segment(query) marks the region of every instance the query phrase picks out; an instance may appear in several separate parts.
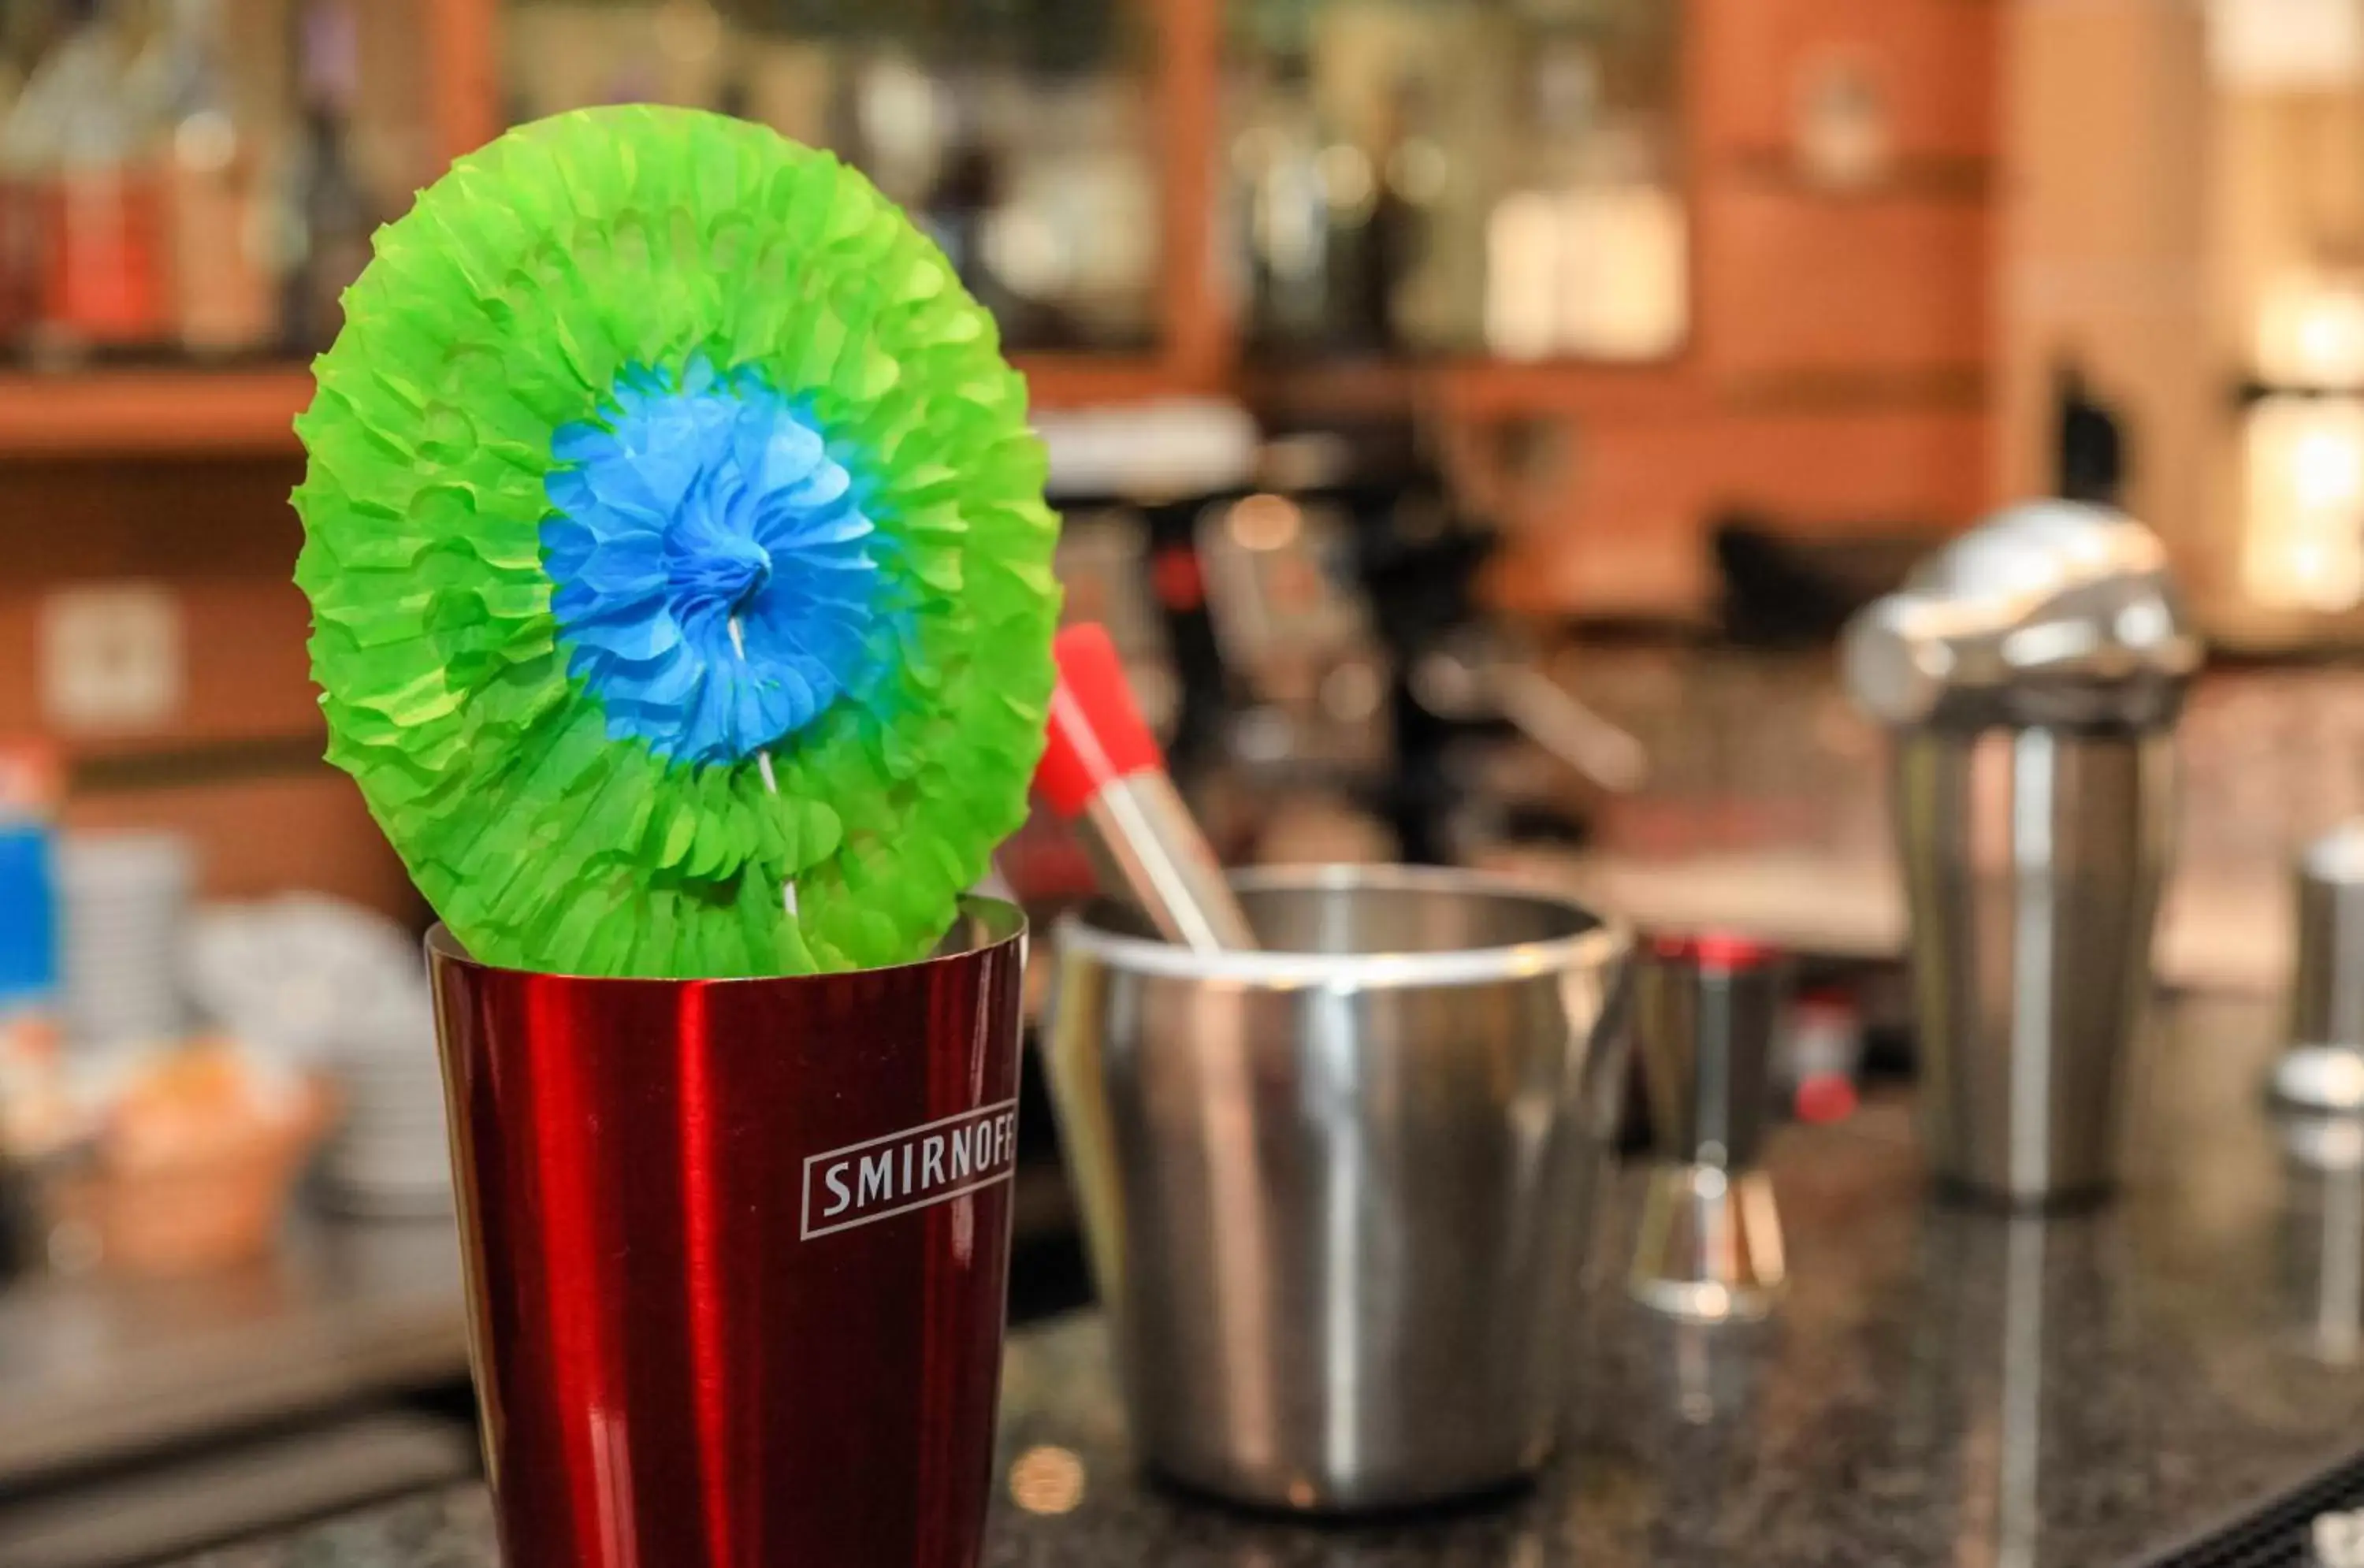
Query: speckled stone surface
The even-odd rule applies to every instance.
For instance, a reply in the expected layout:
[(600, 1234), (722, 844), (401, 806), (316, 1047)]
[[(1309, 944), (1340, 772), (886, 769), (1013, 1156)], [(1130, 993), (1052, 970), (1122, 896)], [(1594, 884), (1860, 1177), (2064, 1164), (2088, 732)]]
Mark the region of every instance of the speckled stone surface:
[[(2364, 1363), (2358, 1362), (2364, 1190), (2333, 1189), (2288, 1162), (2257, 1104), (2258, 1074), (2272, 1048), (2272, 1010), (2254, 1003), (2200, 1001), (2173, 1008), (2135, 1089), (2129, 1192), (2102, 1214), (2042, 1221), (1943, 1209), (1925, 1201), (1902, 1106), (1877, 1106), (1838, 1129), (1790, 1129), (1776, 1142), (1774, 1167), (1796, 1275), (1776, 1320), (1744, 1329), (1678, 1329), (1604, 1291), (1570, 1331), (1585, 1337), (1584, 1374), (1570, 1396), (1567, 1452), (1533, 1491), (1448, 1516), (1354, 1527), (1274, 1523), (1175, 1496), (1138, 1479), (1096, 1318), (1028, 1330), (1014, 1340), (1007, 1375), (1002, 1488), (987, 1568), (1631, 1568), (1743, 1563), (1752, 1568), (2102, 1568), (2135, 1560), (2364, 1446)], [(389, 1506), (285, 1539), (196, 1558), (188, 1568), (491, 1568), (490, 1521), (482, 1492), (471, 1489)]]

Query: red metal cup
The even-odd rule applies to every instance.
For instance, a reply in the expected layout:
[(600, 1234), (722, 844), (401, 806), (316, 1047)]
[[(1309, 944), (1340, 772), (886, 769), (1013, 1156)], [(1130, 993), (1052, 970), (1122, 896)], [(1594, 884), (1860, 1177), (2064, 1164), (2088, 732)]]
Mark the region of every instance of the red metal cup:
[(440, 927), (429, 938), (469, 1279), (476, 1380), (505, 1564), (525, 1568), (974, 1568), (982, 1551), (1005, 1311), (1025, 924), (1009, 905), (972, 899), (941, 955), (912, 965), (815, 976), (697, 982), (589, 979), (493, 968), (472, 962)]

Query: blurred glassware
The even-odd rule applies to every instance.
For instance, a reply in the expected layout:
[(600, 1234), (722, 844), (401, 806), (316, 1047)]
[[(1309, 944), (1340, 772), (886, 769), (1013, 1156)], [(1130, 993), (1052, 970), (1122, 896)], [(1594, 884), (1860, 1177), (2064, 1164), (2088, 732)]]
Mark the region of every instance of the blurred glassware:
[(2265, 396), (2248, 410), (2245, 421), (2246, 518), (2241, 561), (2242, 586), (2258, 604), (2325, 612), (2346, 611), (2364, 599), (2364, 398), (2291, 393)]
[(1113, 500), (1146, 506), (1187, 497), (1233, 492), (1245, 486), (1257, 472), (1260, 436), (1254, 418), (1237, 401), (1214, 397), (1168, 397), (1152, 401), (1040, 411), (1033, 421), (1048, 458), (1047, 491), (1053, 502)]
[(64, 7), (67, 31), (38, 61), (0, 128), (0, 159), (15, 185), (30, 191), (28, 212), (39, 227), (37, 303), (28, 331), (34, 350), (44, 356), (72, 358), (97, 349), (150, 347), (165, 340), (170, 328), (162, 193), (157, 159), (164, 130), (161, 54), (142, 46), (141, 8), (125, 0), (74, 0)]
[(394, 194), (411, 191), (433, 172), (424, 33), (407, 8), (342, 0), (15, 0), (0, 8), (0, 349), (43, 367), (69, 367), (90, 358), (151, 358), (173, 351), (208, 361), (279, 350), (306, 354), (326, 344), (342, 320), (338, 296), (367, 261), (370, 233)]
[(1065, 513), (1054, 568), (1065, 593), (1061, 614), (1062, 625), (1087, 621), (1104, 625), (1117, 650), (1143, 717), (1162, 744), (1171, 741), (1181, 697), (1164, 617), (1152, 591), (1148, 527), (1139, 512), (1118, 506)]
[(1105, 626), (1119, 651), (1138, 705), (1162, 745), (1173, 745), (1182, 726), (1186, 692), (1168, 617), (1191, 615), (1204, 604), (1204, 580), (1196, 553), (1185, 540), (1155, 539), (1152, 517), (1191, 506), (1190, 497), (1235, 495), (1256, 471), (1259, 437), (1255, 422), (1237, 402), (1216, 398), (1167, 398), (1093, 408), (1040, 411), (1033, 421), (1048, 457), (1047, 495), (1064, 515), (1054, 569), (1065, 593), (1062, 622), (1094, 621)]
[(186, 932), (195, 867), (191, 848), (184, 840), (164, 831), (69, 835), (62, 842), (58, 862), (65, 1021), (68, 1040), (75, 1049), (177, 1040), (186, 1024), (179, 956)]
[(1774, 1077), (1779, 1088), (1779, 1102), (1798, 1120), (1815, 1123), (1834, 1122), (1849, 1117), (1857, 1106), (1857, 1082), (1864, 1055), (1865, 1029), (1861, 1008), (1845, 986), (1821, 986), (1797, 992), (1789, 1009), (1787, 1027), (1778, 1031), (1774, 1051)]
[(2318, 390), (2364, 391), (2364, 276), (2353, 271), (2306, 267), (2285, 270), (2260, 285), (2252, 349), (2252, 366), (2259, 380), (2271, 385)]
[(1801, 74), (1792, 128), (1792, 153), (1799, 169), (1812, 184), (1833, 191), (1862, 190), (1877, 183), (1892, 167), (1894, 157), (1892, 117), (1870, 63), (1851, 49), (1838, 48), (1813, 61)]
[(273, 305), (258, 149), (237, 107), (224, 61), (228, 48), (220, 0), (171, 0), (165, 45), (171, 128), (166, 169), (173, 325), (182, 348), (199, 357), (228, 356), (262, 349), (273, 338)]
[(40, 300), (41, 241), (39, 181), (41, 148), (33, 123), (20, 117), (27, 81), (42, 50), (50, 20), (44, 6), (0, 6), (0, 348), (14, 348), (38, 318)]
[(721, 109), (765, 123), (795, 139), (836, 150), (917, 215), (946, 249), (965, 284), (994, 311), (1011, 349), (1136, 350), (1153, 344), (1160, 262), (1148, 43), (1142, 6), (1095, 0), (1004, 0), (967, 6), (877, 7), (845, 0), (505, 0), (505, 106), (519, 121), (591, 104), (643, 101)]
[(1272, 61), (1268, 82), (1252, 95), (1255, 106), (1233, 142), (1232, 163), (1241, 186), (1249, 262), (1249, 336), (1259, 347), (1316, 349), (1350, 347), (1349, 307), (1342, 298), (1372, 191), (1369, 163), (1357, 150), (1331, 135), (1313, 105), (1305, 57), (1292, 50)]
[(1194, 527), (1195, 553), (1203, 572), (1207, 610), (1222, 660), (1248, 703), (1235, 721), (1232, 749), (1242, 762), (1268, 779), (1297, 774), (1333, 775), (1368, 768), (1387, 756), (1391, 736), (1380, 697), (1388, 689), (1389, 665), (1355, 572), (1354, 518), (1345, 506), (1324, 498), (1259, 491), (1204, 507)]
[(1266, 350), (1489, 352), (1517, 358), (1651, 359), (1674, 351), (1689, 328), (1687, 239), (1678, 188), (1678, 8), (1629, 0), (1549, 7), (1511, 0), (1442, 0), (1412, 7), (1377, 0), (1231, 0), (1230, 214), (1254, 347)]
[(300, 133), (285, 170), (293, 186), (284, 204), (284, 217), (291, 223), (296, 258), (283, 282), (282, 334), (287, 350), (304, 356), (327, 348), (343, 325), (341, 295), (370, 261), (371, 238), (381, 215), (353, 161), (353, 123), (362, 84), (360, 19), (350, 0), (312, 0), (300, 11), (297, 51)]

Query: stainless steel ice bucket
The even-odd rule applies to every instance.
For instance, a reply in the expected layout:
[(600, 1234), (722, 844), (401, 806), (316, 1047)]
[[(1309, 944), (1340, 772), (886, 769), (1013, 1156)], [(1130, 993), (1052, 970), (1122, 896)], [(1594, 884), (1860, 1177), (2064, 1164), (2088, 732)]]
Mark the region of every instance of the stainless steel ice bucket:
[(1622, 1046), (1610, 1022), (1629, 942), (1624, 931), (1560, 897), (1466, 873), (1340, 867), (1257, 873), (1234, 881), (1265, 951), (1202, 954), (1155, 940), (1143, 919), (1117, 905), (1098, 905), (1061, 925), (1050, 1049), (1053, 1088), (1104, 1301), (1110, 1310), (1136, 1445), (1150, 1466), (1187, 1485), (1252, 1504), (1330, 1512), (1409, 1506), (1482, 1490), (1530, 1474), (1552, 1451), (1600, 1166), (1621, 1095)]

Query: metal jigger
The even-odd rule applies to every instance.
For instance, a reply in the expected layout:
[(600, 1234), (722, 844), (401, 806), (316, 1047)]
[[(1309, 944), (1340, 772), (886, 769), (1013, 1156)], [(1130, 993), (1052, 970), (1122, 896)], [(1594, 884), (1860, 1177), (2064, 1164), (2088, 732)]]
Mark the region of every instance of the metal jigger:
[(1779, 1221), (1770, 1178), (1757, 1164), (1767, 1111), (1768, 1057), (1787, 975), (1769, 949), (1731, 937), (1661, 938), (1650, 943), (1635, 967), (1634, 1025), (1653, 1124), (1654, 1151), (1627, 1286), (1635, 1298), (1655, 1308), (1693, 1322), (1757, 1318), (1767, 1314), (1787, 1275)]

